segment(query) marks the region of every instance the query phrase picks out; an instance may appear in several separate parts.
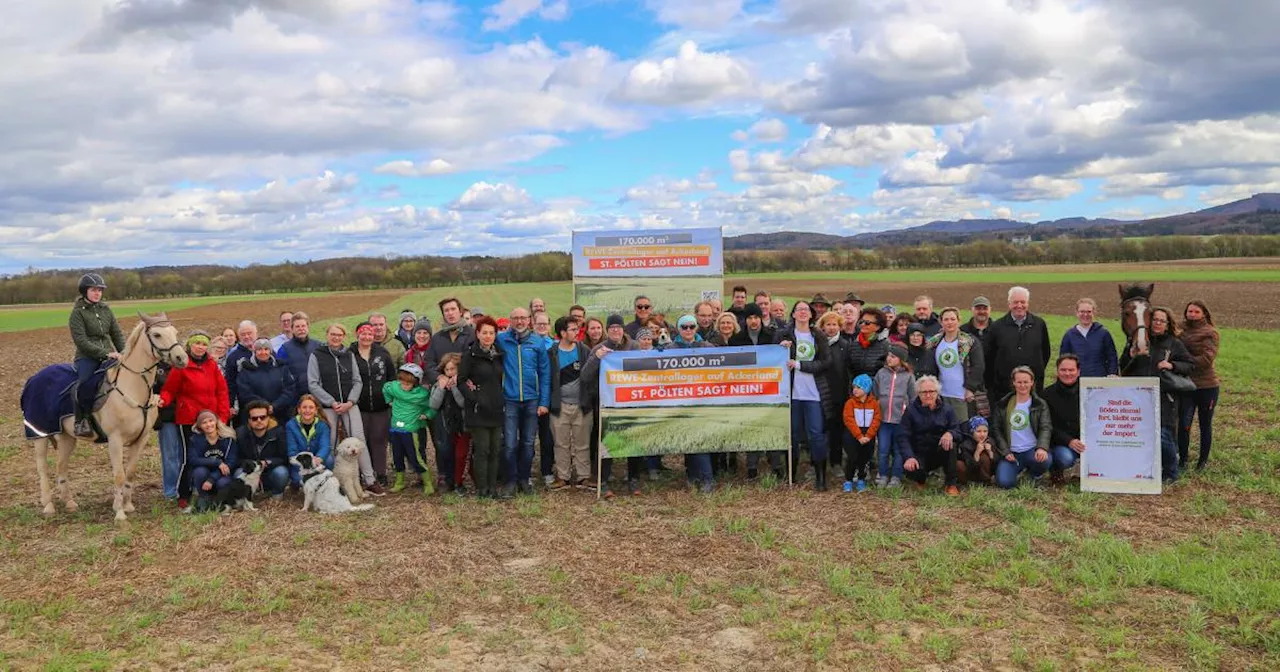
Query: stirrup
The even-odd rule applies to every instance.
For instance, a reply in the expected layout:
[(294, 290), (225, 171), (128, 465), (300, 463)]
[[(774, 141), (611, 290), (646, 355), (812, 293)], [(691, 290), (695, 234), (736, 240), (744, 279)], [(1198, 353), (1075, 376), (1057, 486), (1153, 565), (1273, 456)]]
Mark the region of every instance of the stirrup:
[(99, 435), (94, 429), (89, 418), (82, 418), (75, 421), (73, 430), (74, 434), (77, 438), (95, 438)]

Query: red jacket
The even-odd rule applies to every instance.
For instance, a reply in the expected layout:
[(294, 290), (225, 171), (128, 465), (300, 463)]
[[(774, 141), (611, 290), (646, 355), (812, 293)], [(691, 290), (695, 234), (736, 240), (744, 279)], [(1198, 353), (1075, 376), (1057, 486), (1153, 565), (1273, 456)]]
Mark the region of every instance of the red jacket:
[(213, 411), (223, 423), (228, 423), (230, 414), (228, 388), (224, 377), (215, 360), (207, 355), (203, 362), (190, 361), (187, 367), (171, 369), (160, 394), (162, 406), (175, 405), (175, 422), (180, 425), (193, 425), (199, 412), (206, 409)]

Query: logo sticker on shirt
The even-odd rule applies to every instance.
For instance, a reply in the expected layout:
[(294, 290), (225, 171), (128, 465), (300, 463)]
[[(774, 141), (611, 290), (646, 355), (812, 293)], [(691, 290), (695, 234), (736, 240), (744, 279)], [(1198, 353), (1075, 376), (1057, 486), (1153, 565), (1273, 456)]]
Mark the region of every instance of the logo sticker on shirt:
[(797, 361), (813, 361), (816, 349), (814, 344), (806, 341), (798, 341), (796, 345)]
[(1009, 420), (1010, 426), (1013, 430), (1018, 431), (1026, 429), (1029, 425), (1029, 412), (1019, 409), (1012, 413)]
[(956, 350), (948, 349), (943, 350), (939, 350), (938, 357), (938, 363), (945, 368), (951, 368), (957, 365), (959, 361), (959, 357)]

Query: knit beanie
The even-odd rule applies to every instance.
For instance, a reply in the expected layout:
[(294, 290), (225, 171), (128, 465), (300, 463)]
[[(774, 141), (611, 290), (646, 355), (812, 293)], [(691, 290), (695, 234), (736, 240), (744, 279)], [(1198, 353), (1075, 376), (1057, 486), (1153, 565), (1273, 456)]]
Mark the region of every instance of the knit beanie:
[(413, 332), (424, 331), (428, 332), (428, 334), (432, 333), (432, 323), (428, 318), (424, 317), (417, 320), (413, 328)]
[(901, 361), (905, 363), (908, 358), (908, 350), (904, 345), (891, 341), (888, 347), (888, 352), (894, 355)]
[(653, 333), (650, 329), (646, 328), (642, 328), (637, 331), (635, 336), (635, 340), (638, 341), (645, 339), (653, 339)]
[(677, 327), (682, 327), (690, 324), (697, 325), (697, 321), (696, 317), (692, 315), (687, 314), (680, 317), (677, 323)]
[(968, 423), (968, 429), (971, 434), (979, 427), (989, 427), (988, 421), (983, 416), (973, 416)]
[(872, 389), (873, 383), (871, 377), (865, 374), (861, 374), (853, 379), (853, 386), (857, 388), (862, 389), (865, 394), (870, 394)]
[(199, 412), (196, 418), (195, 424), (198, 430), (200, 424), (206, 419), (214, 419), (216, 422), (218, 419), (216, 415), (213, 411), (206, 409)]
[(253, 346), (254, 351), (264, 348), (271, 350), (271, 343), (270, 339), (263, 338), (259, 338), (254, 341)]
[(758, 317), (763, 317), (763, 313), (759, 305), (752, 303), (748, 303), (744, 308), (744, 317), (749, 317), (753, 316)]
[(616, 326), (623, 327), (625, 324), (624, 318), (619, 314), (615, 313), (609, 315), (606, 322), (606, 328)]
[(411, 319), (417, 322), (418, 318), (414, 312), (410, 310), (404, 310), (401, 314), (399, 320), (401, 323), (407, 319)]

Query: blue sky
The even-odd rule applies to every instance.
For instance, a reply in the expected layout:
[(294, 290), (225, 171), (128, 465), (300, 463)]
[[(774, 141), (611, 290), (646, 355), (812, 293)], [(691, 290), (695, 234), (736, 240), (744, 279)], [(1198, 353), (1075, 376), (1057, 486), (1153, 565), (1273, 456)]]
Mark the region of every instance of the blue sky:
[(1116, 0), (1107, 3), (908, 0), (701, 0), (502, 0), (498, 2), (375, 0), (51, 0), (7, 10), (0, 45), (0, 274), (38, 268), (295, 261), (347, 255), (508, 254), (568, 247), (572, 230), (721, 225), (728, 234), (792, 229), (849, 234), (914, 226), (938, 219), (1009, 217), (1033, 221), (1073, 216), (1137, 218), (1199, 209), (1280, 187), (1280, 91), (1257, 83), (1280, 76), (1280, 57), (1268, 28), (1280, 20), (1280, 3), (1250, 0), (1236, 12), (1219, 12), (1196, 0)]

